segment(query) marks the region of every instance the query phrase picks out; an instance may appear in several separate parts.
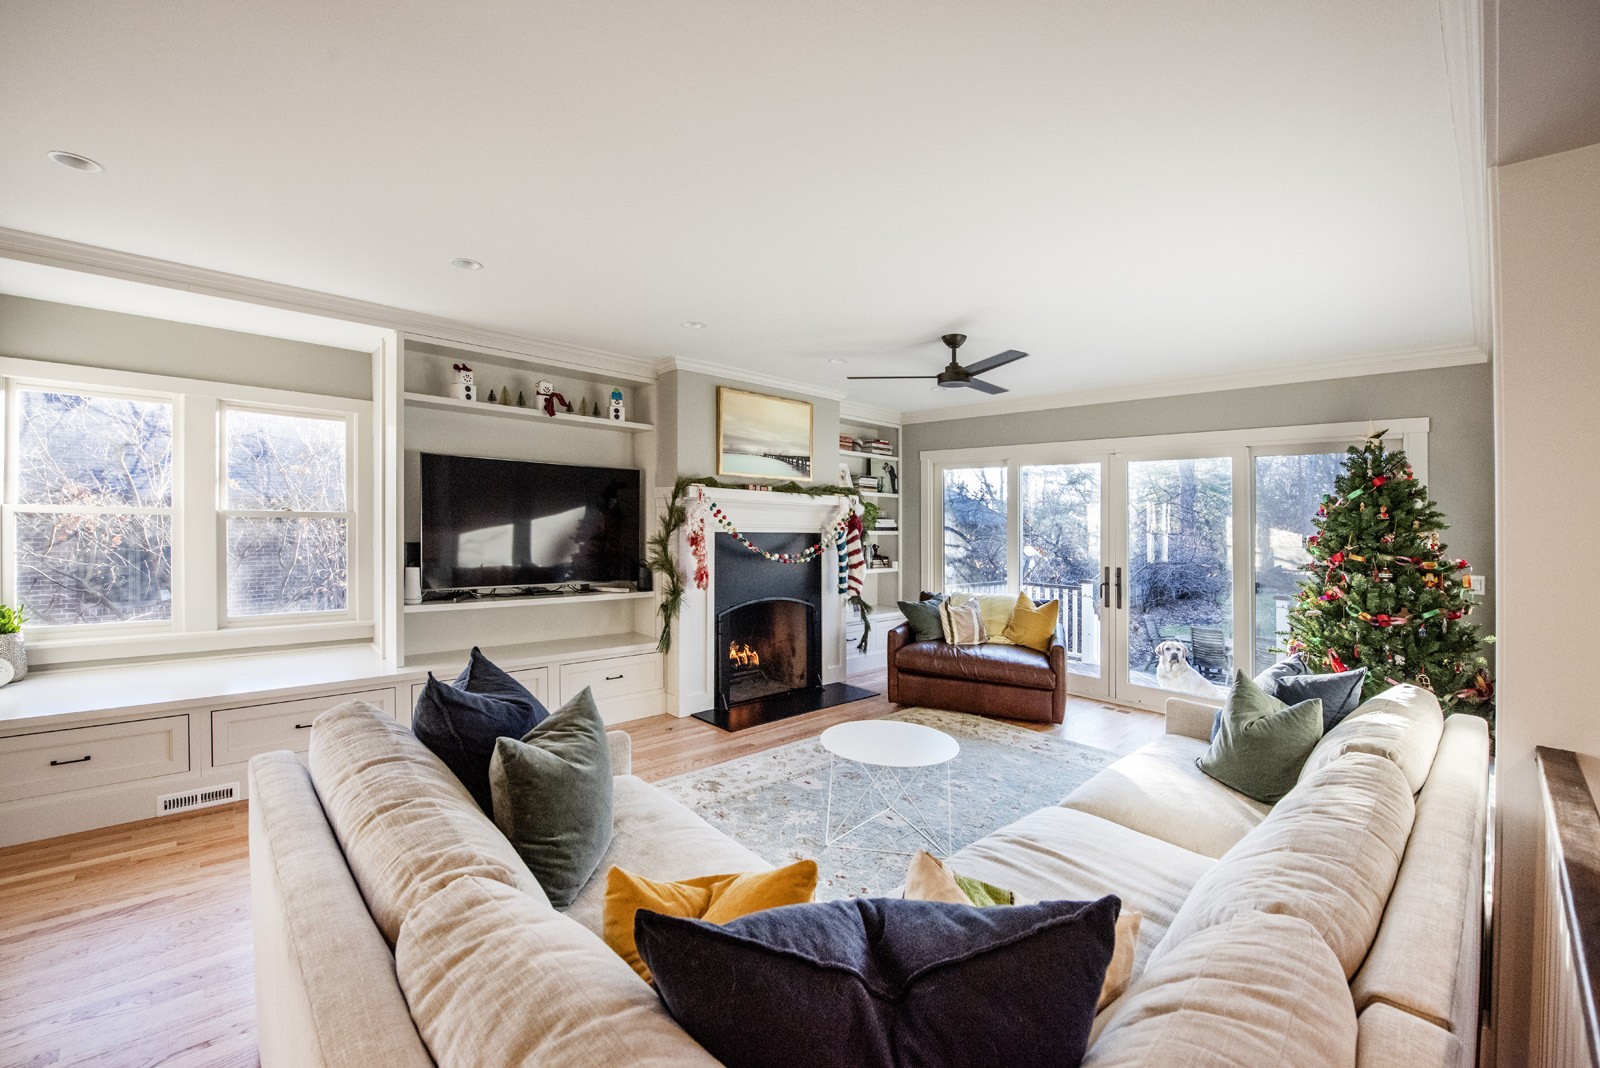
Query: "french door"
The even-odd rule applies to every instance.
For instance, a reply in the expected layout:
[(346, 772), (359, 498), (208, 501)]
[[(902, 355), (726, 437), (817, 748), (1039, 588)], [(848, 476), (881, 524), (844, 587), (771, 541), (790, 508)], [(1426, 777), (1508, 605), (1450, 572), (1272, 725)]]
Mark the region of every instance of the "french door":
[[(1251, 675), (1286, 655), (1288, 608), (1296, 591), (1318, 507), (1341, 468), (1345, 448), (1365, 436), (1344, 425), (1301, 429), (1298, 440), (1249, 444), (1238, 434), (1118, 442), (1030, 446), (967, 458), (925, 459), (924, 470), (939, 492), (929, 495), (926, 521), (924, 584), (952, 592), (1005, 593), (1023, 589), (1034, 601), (1059, 600), (1059, 633), (1067, 649), (1071, 693), (1160, 711), (1173, 693), (1227, 689), (1236, 669)], [(1392, 446), (1407, 448), (1414, 464), (1426, 462), (1426, 420), (1412, 420)], [(1157, 646), (1180, 642), (1188, 667), (1160, 672)]]

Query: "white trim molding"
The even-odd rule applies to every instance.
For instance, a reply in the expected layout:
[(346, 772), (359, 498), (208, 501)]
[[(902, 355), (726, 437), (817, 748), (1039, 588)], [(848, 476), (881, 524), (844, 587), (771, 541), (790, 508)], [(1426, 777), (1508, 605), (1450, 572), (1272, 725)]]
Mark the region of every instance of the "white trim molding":
[(859, 424), (870, 426), (879, 426), (898, 427), (901, 423), (901, 412), (850, 400), (843, 400), (840, 405), (840, 419), (842, 423)]
[(988, 401), (901, 413), (904, 424), (933, 422), (1193, 394), (1479, 364), (1487, 362), (1489, 353), (1474, 344), (1361, 356), (1306, 365), (1196, 377), (1154, 383)]
[(824, 388), (812, 383), (758, 372), (710, 361), (676, 357), (667, 357), (656, 361), (655, 370), (658, 375), (674, 371), (685, 371), (753, 385), (799, 393), (803, 395), (843, 402), (847, 396), (843, 391)]

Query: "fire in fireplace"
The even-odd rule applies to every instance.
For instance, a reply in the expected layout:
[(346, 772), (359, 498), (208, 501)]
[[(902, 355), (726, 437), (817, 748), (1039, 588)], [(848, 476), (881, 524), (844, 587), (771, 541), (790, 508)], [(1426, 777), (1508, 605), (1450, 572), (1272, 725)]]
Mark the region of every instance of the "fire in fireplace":
[(801, 599), (776, 597), (743, 602), (724, 613), (719, 620), (719, 647), (727, 651), (720, 668), (719, 692), (723, 707), (741, 704), (777, 694), (820, 684), (820, 657), (816, 656), (817, 606)]

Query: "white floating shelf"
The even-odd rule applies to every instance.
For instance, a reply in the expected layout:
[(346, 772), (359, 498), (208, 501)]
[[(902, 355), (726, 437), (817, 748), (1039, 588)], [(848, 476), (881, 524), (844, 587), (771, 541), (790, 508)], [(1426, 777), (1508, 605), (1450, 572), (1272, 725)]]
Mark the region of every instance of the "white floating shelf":
[(873, 530), (866, 532), (868, 537), (887, 536), (899, 536), (900, 530)]
[(840, 450), (840, 455), (845, 457), (871, 459), (882, 460), (894, 462), (901, 458), (897, 455), (889, 455), (856, 451)]
[(656, 595), (650, 591), (636, 592), (599, 592), (536, 596), (516, 596), (488, 597), (458, 601), (436, 601), (404, 605), (406, 614), (463, 610), (526, 607), (551, 607), (559, 605), (652, 598)]
[(625, 421), (616, 421), (561, 412), (553, 416), (546, 415), (541, 409), (492, 404), (485, 401), (464, 401), (455, 398), (408, 392), (404, 396), (405, 405), (414, 407), (525, 420), (615, 432), (637, 433), (656, 429), (653, 424)]
[(885, 567), (875, 568), (869, 567), (865, 569), (865, 573), (869, 575), (877, 575), (898, 573), (900, 569), (899, 565), (897, 564), (890, 567)]
[(871, 491), (861, 491), (861, 496), (868, 498), (897, 499), (900, 495), (897, 493), (887, 493)]

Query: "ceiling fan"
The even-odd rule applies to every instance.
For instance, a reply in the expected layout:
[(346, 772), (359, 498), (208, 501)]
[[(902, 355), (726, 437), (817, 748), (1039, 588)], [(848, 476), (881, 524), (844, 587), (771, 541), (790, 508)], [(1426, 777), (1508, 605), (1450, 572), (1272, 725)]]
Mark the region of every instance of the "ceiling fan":
[(847, 376), (852, 380), (915, 379), (936, 379), (940, 387), (969, 387), (992, 395), (1007, 392), (1007, 388), (981, 380), (977, 376), (1025, 357), (1028, 353), (1016, 350), (1008, 350), (965, 367), (960, 364), (957, 357), (958, 350), (967, 339), (965, 334), (946, 334), (940, 339), (951, 351), (950, 363), (936, 375)]

